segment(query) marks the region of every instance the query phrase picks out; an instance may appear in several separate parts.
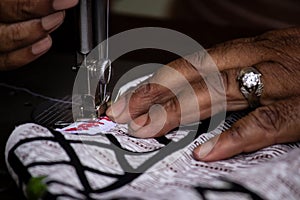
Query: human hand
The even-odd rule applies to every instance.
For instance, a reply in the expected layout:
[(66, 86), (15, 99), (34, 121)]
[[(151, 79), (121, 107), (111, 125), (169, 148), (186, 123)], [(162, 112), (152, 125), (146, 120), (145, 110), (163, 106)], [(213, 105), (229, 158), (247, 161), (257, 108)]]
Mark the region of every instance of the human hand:
[[(248, 103), (241, 93), (236, 79), (241, 69), (252, 65), (260, 71), (264, 85), (264, 89), (260, 98), (261, 106), (257, 108), (246, 116), (238, 121), (228, 130), (195, 149), (194, 156), (197, 160), (210, 161), (224, 159), (243, 152), (250, 152), (273, 144), (300, 141), (300, 105), (299, 101), (300, 87), (300, 28), (293, 28), (269, 32), (257, 37), (234, 40), (216, 46), (208, 51), (221, 73), (226, 94), (226, 108), (217, 101), (213, 102), (217, 112), (224, 110), (234, 111), (248, 108)], [(212, 105), (207, 83), (205, 79), (210, 76), (209, 67), (209, 59), (199, 58), (200, 53), (189, 56), (190, 63), (183, 59), (177, 60), (158, 70), (148, 83), (142, 85), (135, 90), (123, 96), (107, 110), (107, 115), (118, 123), (128, 123), (131, 135), (143, 138), (160, 136), (177, 127), (182, 123), (186, 124), (201, 120), (215, 114), (211, 109)], [(187, 84), (177, 79), (176, 71), (184, 76), (193, 89), (196, 95), (196, 102), (190, 91), (186, 90)], [(200, 115), (195, 114), (195, 108), (199, 109)], [(177, 70), (171, 73), (169, 68)]]
[(49, 34), (60, 26), (64, 20), (65, 12), (64, 10), (74, 6), (78, 3), (78, 0), (1, 0), (0, 3), (0, 70), (4, 70), (13, 69), (24, 65), (36, 59), (43, 54), (48, 51), (52, 44), (51, 38)]

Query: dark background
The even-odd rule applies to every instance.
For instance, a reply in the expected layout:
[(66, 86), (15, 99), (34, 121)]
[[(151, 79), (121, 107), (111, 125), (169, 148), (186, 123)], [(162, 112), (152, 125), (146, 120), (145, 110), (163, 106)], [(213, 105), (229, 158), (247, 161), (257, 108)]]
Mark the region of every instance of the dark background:
[[(235, 38), (254, 36), (269, 30), (286, 26), (295, 25), (299, 18), (296, 14), (296, 8), (289, 10), (285, 7), (274, 4), (273, 8), (261, 7), (266, 5), (257, 4), (258, 1), (251, 1), (251, 4), (244, 2), (243, 7), (252, 10), (257, 11), (261, 15), (267, 15), (269, 19), (277, 19), (280, 14), (284, 21), (289, 23), (281, 25), (277, 23), (257, 21), (240, 16), (239, 12), (230, 12), (222, 6), (214, 5), (215, 1), (200, 1), (203, 9), (207, 6), (214, 13), (218, 14), (220, 18), (225, 20), (224, 24), (205, 16), (194, 3), (194, 0), (189, 1), (175, 1), (169, 11), (167, 18), (162, 17), (140, 16), (132, 14), (117, 13), (111, 12), (110, 29), (110, 35), (134, 28), (152, 26), (170, 28), (181, 32), (193, 38), (206, 48), (218, 43)], [(74, 20), (74, 9), (70, 9), (67, 13), (64, 24), (56, 31), (52, 34), (53, 40), (53, 46), (49, 52), (37, 60), (30, 64), (14, 71), (0, 72), (0, 82), (29, 89), (37, 93), (56, 98), (62, 98), (71, 94), (76, 72), (70, 69), (75, 65), (76, 39), (76, 23)], [(7, 171), (4, 156), (6, 142), (10, 134), (17, 125), (28, 122), (34, 122), (34, 117), (33, 113), (40, 109), (42, 105), (47, 105), (47, 100), (28, 94), (24, 92), (0, 86), (0, 192), (0, 199), (23, 199), (22, 195), (18, 190)], [(110, 86), (111, 88), (121, 75), (137, 64), (153, 62), (165, 64), (176, 58), (173, 54), (156, 50), (142, 50), (130, 53), (123, 56), (113, 63), (113, 79)]]

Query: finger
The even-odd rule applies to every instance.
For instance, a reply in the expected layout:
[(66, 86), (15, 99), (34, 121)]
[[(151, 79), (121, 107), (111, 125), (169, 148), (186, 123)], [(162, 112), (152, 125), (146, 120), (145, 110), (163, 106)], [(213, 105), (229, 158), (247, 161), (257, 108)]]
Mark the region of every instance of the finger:
[[(198, 95), (199, 106), (202, 107), (201, 113), (202, 119), (204, 119), (226, 109), (228, 111), (234, 111), (244, 109), (248, 107), (248, 103), (240, 91), (238, 82), (236, 80), (241, 69), (239, 68), (232, 68), (221, 72), (222, 80), (224, 87), (218, 82), (218, 76), (212, 75), (207, 75), (204, 79), (200, 79), (199, 83), (193, 84), (194, 90)], [(288, 70), (283, 66), (275, 62), (264, 62), (254, 66), (263, 74), (262, 81), (264, 84), (264, 90), (260, 100), (262, 105), (266, 105), (272, 103), (278, 99), (282, 99), (294, 94), (299, 93), (300, 89), (300, 84), (296, 84), (299, 82), (296, 78), (299, 74), (299, 70), (294, 70), (294, 76), (289, 76), (292, 69)], [(144, 89), (138, 90), (123, 102), (122, 109), (119, 109), (121, 104), (116, 103), (117, 113), (113, 113), (109, 109), (107, 114), (118, 122), (121, 123), (127, 123), (142, 114), (146, 113), (151, 106), (156, 103), (165, 103), (169, 99), (173, 98), (177, 93), (165, 92), (169, 90), (163, 90), (161, 86), (154, 87), (150, 83), (148, 86), (142, 87)], [(177, 85), (171, 81), (166, 80), (164, 84), (174, 88)], [(227, 102), (227, 108), (225, 108), (224, 103), (225, 99)], [(286, 90), (290, 85), (292, 89)], [(207, 101), (212, 98), (213, 102)], [(183, 95), (185, 96), (189, 98), (189, 95)], [(162, 84), (163, 80), (159, 79)], [(278, 75), (278, 74), (280, 74), (280, 79)], [(195, 117), (194, 120), (198, 120)]]
[(251, 152), (273, 144), (300, 141), (300, 118), (299, 114), (300, 110), (299, 97), (290, 99), (279, 101), (271, 105), (258, 108), (254, 111), (250, 113), (245, 117), (236, 122), (230, 129), (222, 133), (220, 136), (209, 141), (196, 148), (193, 153), (197, 160), (208, 161), (214, 161), (229, 158), (243, 152)]
[(163, 105), (157, 105), (159, 104), (154, 105), (150, 108), (148, 113), (145, 114), (140, 116), (130, 123), (129, 128), (130, 132), (128, 133), (133, 136), (141, 138), (149, 138), (162, 136), (176, 127), (178, 127), (180, 123), (180, 109), (177, 109), (178, 106), (175, 99), (173, 100), (175, 101), (169, 101), (167, 104)]
[[(221, 70), (243, 67), (251, 66), (262, 62), (272, 60), (274, 57), (274, 52), (266, 47), (269, 45), (268, 40), (262, 36), (254, 38), (240, 39), (225, 43), (209, 50), (209, 52), (212, 58), (206, 54), (202, 52), (193, 54), (193, 55), (187, 57), (187, 59), (180, 59), (175, 61), (170, 64), (171, 68), (177, 71), (183, 75), (188, 82), (195, 82), (201, 80), (201, 74), (206, 75), (212, 72), (216, 72), (212, 66), (214, 65), (213, 60), (217, 63), (218, 68)], [(181, 81), (177, 81), (176, 78), (170, 78), (170, 74), (168, 68), (164, 67), (153, 77), (158, 83), (167, 83), (170, 87), (167, 88), (171, 89), (175, 88), (179, 89), (185, 86)], [(123, 117), (118, 116), (121, 119), (120, 122), (128, 122), (130, 116), (128, 112), (124, 112)], [(147, 109), (152, 105), (146, 103), (146, 105), (141, 101), (136, 101), (142, 106), (140, 107)], [(110, 109), (109, 109), (107, 114), (113, 118), (117, 119), (117, 115), (113, 114)], [(122, 112), (115, 112), (119, 114)]]
[[(287, 98), (291, 96), (300, 95), (300, 81), (298, 77), (300, 76), (300, 72), (298, 68), (294, 66), (285, 66), (279, 63), (275, 62), (264, 62), (255, 65), (254, 67), (262, 74), (261, 78), (264, 85), (261, 97), (260, 98), (260, 105), (268, 105), (273, 103), (278, 100)], [(235, 77), (231, 77), (232, 79)], [(238, 90), (240, 89), (235, 89)]]
[(0, 53), (3, 53), (22, 48), (30, 45), (47, 36), (49, 31), (50, 32), (55, 29), (60, 25), (61, 25), (64, 19), (65, 13), (64, 11), (60, 11), (40, 19), (31, 20), (23, 22), (16, 23), (8, 25), (3, 25), (5, 24), (0, 25)]
[[(261, 79), (264, 86), (262, 93), (259, 100), (261, 105), (268, 105), (273, 103), (278, 100), (287, 98), (291, 96), (300, 95), (300, 82), (298, 78), (300, 76), (300, 72), (297, 68), (288, 66), (284, 66), (276, 62), (263, 62), (253, 66), (262, 74)], [(238, 75), (239, 77), (240, 71), (244, 68), (231, 68), (233, 69), (223, 70), (221, 73), (224, 88), (217, 88), (221, 85), (215, 85), (213, 80), (206, 82), (210, 88), (210, 93), (221, 93), (217, 96), (213, 99), (221, 99), (221, 95), (222, 89), (225, 91), (224, 95), (226, 95), (227, 106), (226, 111), (235, 111), (247, 108), (249, 105), (245, 98), (242, 94), (240, 90), (239, 82), (237, 80)], [(203, 91), (201, 88), (198, 93), (202, 95)], [(215, 101), (211, 105), (218, 105)], [(203, 98), (207, 98), (205, 94)], [(204, 100), (199, 100), (200, 103)]]
[[(217, 100), (220, 102), (213, 102), (214, 105), (224, 103), (226, 94), (223, 90), (222, 80), (217, 80), (221, 78), (217, 75), (212, 75), (198, 81), (190, 83), (188, 82), (181, 85), (186, 88), (182, 89), (173, 82), (173, 80), (166, 80), (166, 81), (158, 79), (159, 81), (155, 80), (155, 82), (160, 82), (160, 84), (147, 83), (139, 87), (136, 91), (125, 96), (119, 100), (108, 109), (106, 114), (115, 121), (119, 123), (127, 123), (141, 115), (147, 113), (151, 106), (155, 104), (164, 104), (169, 101), (173, 101), (173, 98), (178, 94), (177, 91), (182, 91), (179, 100), (182, 105), (188, 105), (184, 107), (188, 112), (183, 114), (183, 116), (188, 118), (187, 122), (192, 122), (192, 119), (196, 121), (199, 120), (199, 116), (191, 117), (194, 107), (189, 110), (190, 106), (202, 106), (201, 114), (206, 118), (210, 116), (211, 106), (211, 98), (213, 95), (213, 100)], [(222, 73), (225, 82), (228, 87), (226, 87), (228, 92), (227, 96), (231, 100), (232, 109), (237, 109), (237, 106), (242, 103), (243, 109), (247, 103), (239, 91), (236, 81), (237, 73), (237, 69), (233, 69), (231, 73), (230, 71)], [(194, 103), (190, 102), (194, 97), (198, 97), (198, 101)], [(218, 111), (226, 109), (224, 108), (218, 108)], [(172, 78), (176, 77), (172, 73)], [(163, 85), (167, 85), (169, 87), (164, 87)], [(176, 78), (179, 82), (180, 78)], [(207, 89), (210, 88), (210, 91)]]
[[(197, 83), (191, 83), (194, 90), (198, 97), (199, 106), (201, 107), (201, 118), (204, 119), (223, 110), (234, 111), (244, 109), (248, 107), (248, 103), (240, 91), (238, 82), (236, 80), (241, 69), (239, 68), (232, 68), (221, 72), (221, 82), (225, 85), (223, 86), (220, 82), (217, 75), (210, 75), (201, 80)], [(149, 83), (143, 86), (124, 100), (121, 101), (112, 106), (115, 113), (114, 114), (110, 108), (107, 113), (107, 114), (119, 123), (127, 123), (142, 114), (147, 113), (150, 107), (154, 104), (162, 104), (173, 98), (176, 94), (173, 93), (159, 85), (154, 85)], [(266, 105), (273, 102), (277, 99), (286, 97), (290, 95), (290, 90), (283, 89), (286, 87), (286, 83), (279, 79), (277, 73), (282, 74), (281, 78), (283, 77), (288, 78), (289, 73), (284, 73), (282, 66), (276, 63), (267, 62), (256, 65), (256, 66), (263, 75), (262, 79), (265, 86), (265, 90), (261, 98), (261, 104)], [(188, 92), (180, 98), (187, 98), (182, 102), (188, 102), (190, 96)], [(288, 79), (292, 81), (290, 84), (294, 85), (298, 82), (292, 78)], [(224, 107), (224, 101), (227, 100), (227, 108)], [(164, 83), (171, 85), (177, 85), (172, 83)], [(200, 120), (197, 118), (192, 118), (195, 120)], [(214, 110), (212, 111), (212, 106), (214, 106)], [(183, 114), (183, 118), (187, 115)], [(188, 117), (191, 114), (187, 113)], [(277, 84), (273, 84), (275, 81)], [(271, 68), (274, 70), (269, 70)]]
[[(226, 110), (226, 96), (230, 101), (230, 110), (237, 110), (245, 108), (249, 105), (247, 102), (238, 90), (238, 85), (235, 80), (239, 69), (232, 69), (222, 73), (222, 77), (218, 77), (217, 75), (213, 75), (209, 76), (197, 83), (192, 83), (191, 87), (187, 87), (171, 99), (161, 105), (160, 109), (152, 109), (152, 107), (144, 114), (132, 119), (129, 125), (131, 129), (131, 134), (137, 137), (145, 137), (160, 136), (165, 134), (169, 131), (181, 125), (185, 125), (191, 123), (207, 118), (215, 114)], [(227, 87), (223, 88), (216, 79), (220, 78), (226, 82)], [(158, 105), (154, 105), (155, 108)], [(126, 111), (130, 113), (130, 110)]]
[(186, 62), (180, 60), (170, 63), (171, 67), (167, 65), (161, 68), (147, 81), (143, 83), (139, 86), (134, 91), (129, 93), (125, 95), (116, 102), (108, 109), (106, 113), (110, 118), (119, 123), (127, 123), (141, 114), (144, 114), (153, 104), (158, 103), (158, 104), (163, 103), (174, 96), (184, 85), (188, 84), (188, 78), (190, 77), (185, 77), (184, 74), (191, 69), (183, 66), (184, 69), (180, 72), (173, 68), (180, 64), (185, 64)]
[(190, 62), (184, 59), (178, 59), (165, 66), (161, 68), (149, 79), (147, 83), (140, 86), (132, 93), (130, 93), (121, 98), (116, 102), (107, 110), (106, 114), (111, 118), (116, 121), (120, 123), (127, 123), (133, 118), (148, 111), (151, 106), (156, 103), (160, 104), (166, 102), (170, 99), (174, 97), (177, 93), (192, 82), (196, 82), (202, 78), (197, 71)]
[[(299, 34), (299, 29), (296, 28), (292, 29), (286, 29), (267, 32), (259, 36), (250, 38), (239, 39), (223, 43), (216, 46), (207, 50), (214, 62), (220, 70), (230, 69), (231, 68), (251, 66), (263, 62), (268, 62), (272, 61), (280, 63), (282, 59), (282, 57), (287, 56), (287, 57), (296, 56), (295, 50), (289, 51), (286, 48), (287, 44), (292, 44), (296, 42), (293, 38)], [(207, 65), (202, 63), (202, 65), (198, 65), (198, 70), (205, 70), (207, 67)], [(286, 49), (288, 51), (282, 51), (282, 49)], [(300, 53), (296, 51), (296, 53)]]
[(0, 54), (0, 70), (8, 70), (20, 67), (29, 63), (36, 59), (48, 51), (52, 44), (51, 36), (47, 36), (47, 37), (35, 43), (31, 46), (27, 47), (5, 54)]
[(0, 3), (0, 21), (3, 22), (16, 22), (43, 17), (60, 10), (62, 10), (73, 7), (74, 6), (78, 3), (78, 0), (1, 0)]
[(119, 98), (118, 101), (111, 105), (106, 112), (107, 116), (108, 116), (116, 122), (121, 123), (127, 123), (138, 116), (147, 112), (152, 105), (156, 104), (160, 104), (166, 102), (170, 98), (174, 96), (172, 92), (166, 88), (160, 85), (151, 83), (148, 82), (140, 86), (135, 90)]
[[(159, 106), (156, 104), (150, 107), (145, 114), (138, 116), (131, 121), (129, 125), (132, 135), (143, 138), (148, 137), (157, 137), (165, 134), (171, 130), (181, 125), (182, 125), (198, 121), (211, 115), (211, 98), (212, 94), (209, 93), (207, 85), (203, 79), (198, 83), (194, 83), (189, 87), (187, 87), (177, 95), (167, 101)], [(223, 109), (220, 106), (218, 109), (219, 110)]]

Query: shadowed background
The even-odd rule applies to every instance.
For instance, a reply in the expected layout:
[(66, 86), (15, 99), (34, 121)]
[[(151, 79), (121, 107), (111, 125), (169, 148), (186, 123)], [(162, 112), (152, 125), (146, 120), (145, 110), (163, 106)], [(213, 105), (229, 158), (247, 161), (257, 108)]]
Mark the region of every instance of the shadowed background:
[[(296, 0), (283, 1), (275, 0), (265, 0), (243, 1), (191, 0), (187, 1), (177, 0), (111, 0), (110, 35), (134, 28), (152, 26), (170, 28), (183, 33), (193, 38), (206, 48), (218, 43), (235, 38), (254, 36), (271, 29), (279, 28), (297, 25), (298, 16), (300, 5)], [(71, 69), (75, 65), (76, 39), (76, 23), (74, 19), (74, 8), (67, 12), (65, 22), (58, 30), (53, 33), (53, 46), (50, 51), (39, 59), (24, 67), (13, 71), (0, 72), (0, 188), (0, 199), (22, 199), (23, 197), (18, 190), (7, 172), (4, 157), (5, 144), (14, 127), (20, 124), (28, 122), (34, 122), (34, 113), (47, 106), (48, 100), (6, 86), (11, 85), (28, 89), (36, 93), (60, 99), (71, 95), (76, 72)], [(113, 76), (110, 88), (114, 85), (121, 75), (136, 65), (147, 63), (168, 63), (177, 57), (172, 54), (164, 51), (154, 50), (139, 50), (126, 54), (113, 63)]]

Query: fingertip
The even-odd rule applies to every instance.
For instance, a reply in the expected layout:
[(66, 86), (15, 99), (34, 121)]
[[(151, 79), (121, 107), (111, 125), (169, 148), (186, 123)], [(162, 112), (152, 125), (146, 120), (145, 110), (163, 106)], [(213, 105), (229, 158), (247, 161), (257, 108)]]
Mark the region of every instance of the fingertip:
[(112, 111), (111, 107), (112, 106), (108, 107), (105, 113), (106, 113), (106, 117), (107, 116), (112, 120), (113, 120)]
[(52, 40), (50, 36), (48, 34), (48, 36), (38, 41), (32, 45), (10, 52), (6, 54), (0, 54), (0, 66), (1, 70), (9, 70), (18, 68), (27, 64), (38, 58), (49, 50), (52, 45)]
[(125, 109), (126, 105), (126, 99), (124, 98), (120, 98), (117, 102), (113, 103), (107, 110), (106, 114), (110, 117), (114, 119), (115, 119), (121, 115)]
[(192, 154), (195, 160), (201, 161), (201, 158), (199, 156), (200, 148), (202, 147), (198, 146), (192, 151)]
[(65, 12), (63, 11), (58, 12), (54, 13), (42, 18), (41, 21), (42, 26), (45, 31), (51, 32), (55, 30), (57, 28), (62, 24), (65, 17)]
[(79, 0), (54, 0), (53, 3), (53, 5), (52, 5), (55, 10), (62, 10), (67, 9), (73, 7), (78, 4)]
[(193, 156), (196, 160), (203, 161), (211, 161), (215, 159), (216, 158), (212, 157), (212, 151), (215, 150), (215, 147), (219, 139), (219, 135), (217, 136), (216, 136), (204, 143), (200, 145), (193, 150)]
[(32, 45), (31, 50), (32, 54), (36, 56), (42, 55), (43, 54), (49, 50), (52, 45), (52, 40), (50, 36), (48, 34), (48, 36), (44, 38)]

